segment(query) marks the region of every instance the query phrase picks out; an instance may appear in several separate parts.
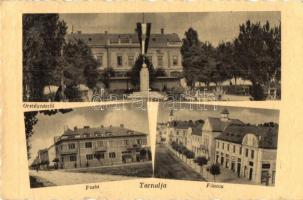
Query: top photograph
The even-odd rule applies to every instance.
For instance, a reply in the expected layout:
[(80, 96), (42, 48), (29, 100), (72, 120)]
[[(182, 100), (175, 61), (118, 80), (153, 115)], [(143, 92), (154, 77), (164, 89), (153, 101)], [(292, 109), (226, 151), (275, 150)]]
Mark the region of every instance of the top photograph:
[(205, 12), (155, 13), (78, 13), (22, 14), (23, 78), (23, 102), (77, 102), (128, 101), (142, 99), (153, 101), (202, 101), (272, 101), (281, 100), (281, 13), (274, 11), (250, 12)]

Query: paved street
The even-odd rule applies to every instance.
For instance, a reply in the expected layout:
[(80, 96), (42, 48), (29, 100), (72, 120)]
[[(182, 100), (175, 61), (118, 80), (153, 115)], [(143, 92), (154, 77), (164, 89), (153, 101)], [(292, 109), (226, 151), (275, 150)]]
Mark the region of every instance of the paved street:
[(198, 173), (193, 170), (179, 159), (163, 145), (157, 145), (156, 149), (155, 170), (155, 177), (162, 178), (176, 179), (189, 180), (195, 180), (204, 181), (203, 177)]
[(82, 184), (99, 182), (112, 181), (123, 180), (136, 179), (137, 177), (124, 176), (116, 175), (103, 174), (89, 173), (71, 172), (59, 171), (56, 170), (52, 171), (41, 171), (37, 172), (33, 170), (30, 171), (30, 176), (35, 177), (39, 182), (43, 182), (41, 184), (45, 186), (60, 185)]

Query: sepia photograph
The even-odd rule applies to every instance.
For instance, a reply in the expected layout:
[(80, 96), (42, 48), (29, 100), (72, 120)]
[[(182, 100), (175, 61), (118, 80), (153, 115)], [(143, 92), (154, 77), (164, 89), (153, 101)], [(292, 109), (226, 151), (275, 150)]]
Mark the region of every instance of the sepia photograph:
[(275, 186), (277, 149), (279, 122), (279, 110), (221, 106), (211, 106), (199, 107), (196, 103), (195, 105), (183, 104), (183, 109), (178, 109), (160, 104), (160, 109), (158, 114), (154, 176), (158, 178), (225, 183), (245, 184), (271, 186)]
[(246, 12), (191, 12), (169, 13), (108, 13), (92, 14), (88, 13), (56, 14), (23, 14), (23, 102), (47, 102), (116, 101), (128, 99), (149, 98), (155, 98), (161, 101), (177, 100), (188, 101), (248, 101), (281, 100), (281, 13), (277, 11), (264, 11)]
[(88, 107), (68, 109), (33, 111), (24, 113), (26, 141), (27, 149), (30, 186), (32, 188), (101, 182), (126, 180), (153, 176), (152, 161), (152, 157), (150, 146), (147, 112), (143, 110), (134, 107), (129, 104), (122, 107), (108, 106), (105, 110), (98, 107)]

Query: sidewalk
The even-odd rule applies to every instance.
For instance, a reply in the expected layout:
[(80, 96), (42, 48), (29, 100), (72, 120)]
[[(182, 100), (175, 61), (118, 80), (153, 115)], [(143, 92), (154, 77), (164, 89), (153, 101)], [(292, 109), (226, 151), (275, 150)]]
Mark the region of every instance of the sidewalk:
[[(202, 175), (202, 177), (206, 179), (206, 181), (214, 182), (214, 178), (213, 175), (205, 169), (209, 166), (203, 166), (203, 173), (201, 173), (201, 167), (197, 164), (193, 162), (193, 159), (187, 159), (187, 163), (186, 161), (186, 157), (184, 155), (180, 154), (173, 149), (172, 149), (170, 145), (167, 145), (167, 148), (173, 153), (183, 162), (194, 170)], [(254, 183), (248, 180), (243, 178), (239, 178), (235, 173), (230, 170), (220, 166), (221, 174), (216, 176), (215, 178), (215, 182), (237, 183), (244, 184), (254, 184)]]
[(58, 171), (41, 171), (37, 172), (33, 170), (30, 170), (29, 175), (37, 178), (40, 180), (45, 180), (54, 184), (55, 185), (61, 185), (82, 184), (99, 182), (112, 181), (122, 180), (139, 179), (136, 177), (125, 176), (115, 175), (102, 174), (90, 173), (82, 173)]

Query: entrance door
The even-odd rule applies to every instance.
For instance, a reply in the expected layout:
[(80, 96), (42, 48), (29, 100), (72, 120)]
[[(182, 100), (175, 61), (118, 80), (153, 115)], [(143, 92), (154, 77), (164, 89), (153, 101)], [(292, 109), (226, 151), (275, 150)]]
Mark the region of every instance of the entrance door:
[(254, 169), (250, 168), (249, 173), (249, 180), (252, 180), (252, 176), (253, 170)]
[(240, 176), (241, 164), (239, 162), (237, 165), (237, 174), (239, 178)]
[(234, 173), (235, 169), (235, 163), (233, 161), (231, 164), (231, 169)]

